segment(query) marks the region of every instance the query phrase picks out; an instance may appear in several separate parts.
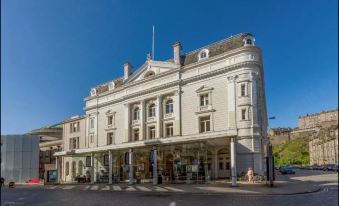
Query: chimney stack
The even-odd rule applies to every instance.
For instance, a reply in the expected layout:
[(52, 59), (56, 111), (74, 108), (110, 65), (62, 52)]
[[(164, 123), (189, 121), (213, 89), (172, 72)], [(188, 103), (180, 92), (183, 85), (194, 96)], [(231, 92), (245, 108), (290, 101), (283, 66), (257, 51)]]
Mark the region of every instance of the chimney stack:
[(179, 42), (177, 42), (173, 44), (174, 58), (174, 63), (176, 64), (180, 64), (180, 57), (181, 43)]
[(124, 80), (125, 80), (132, 74), (131, 70), (132, 66), (131, 64), (127, 62), (127, 63), (124, 64)]

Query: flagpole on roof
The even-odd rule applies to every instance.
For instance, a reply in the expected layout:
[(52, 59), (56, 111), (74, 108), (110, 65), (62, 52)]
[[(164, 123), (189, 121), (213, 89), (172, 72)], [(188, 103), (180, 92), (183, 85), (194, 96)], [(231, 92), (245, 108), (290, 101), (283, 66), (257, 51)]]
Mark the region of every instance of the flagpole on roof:
[(155, 34), (154, 30), (154, 26), (153, 24), (153, 29), (152, 42), (152, 58), (154, 61), (154, 32)]

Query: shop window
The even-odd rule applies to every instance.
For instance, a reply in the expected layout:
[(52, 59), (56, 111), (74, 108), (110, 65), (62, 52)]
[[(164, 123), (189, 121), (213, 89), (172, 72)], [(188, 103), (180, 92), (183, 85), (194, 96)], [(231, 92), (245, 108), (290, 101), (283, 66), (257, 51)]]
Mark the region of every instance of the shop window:
[(230, 168), (230, 163), (228, 162), (226, 162), (226, 170), (229, 170)]
[(219, 162), (219, 170), (223, 170), (223, 162)]
[(91, 156), (86, 156), (86, 167), (91, 167)]

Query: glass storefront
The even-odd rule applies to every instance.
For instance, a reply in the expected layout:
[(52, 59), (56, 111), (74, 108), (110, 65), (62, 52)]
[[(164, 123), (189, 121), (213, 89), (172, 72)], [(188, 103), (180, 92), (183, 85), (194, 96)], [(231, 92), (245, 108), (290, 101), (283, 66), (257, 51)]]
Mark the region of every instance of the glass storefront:
[[(207, 144), (200, 142), (196, 143), (184, 144), (177, 145), (161, 146), (156, 147), (157, 151), (157, 158), (158, 180), (164, 183), (204, 183), (210, 180), (211, 174), (211, 154), (208, 150)], [(151, 155), (152, 147), (144, 147), (146, 148), (134, 149), (133, 152), (133, 168), (134, 178), (137, 183), (152, 182), (153, 176), (153, 167)], [(128, 159), (128, 150), (118, 151), (113, 152), (113, 183), (120, 182), (124, 182), (128, 181), (128, 174), (129, 170)]]

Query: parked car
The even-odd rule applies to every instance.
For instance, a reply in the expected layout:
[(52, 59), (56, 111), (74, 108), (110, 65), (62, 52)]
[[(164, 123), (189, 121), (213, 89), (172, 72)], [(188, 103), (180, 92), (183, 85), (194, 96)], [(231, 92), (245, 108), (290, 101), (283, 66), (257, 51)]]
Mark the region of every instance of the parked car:
[(322, 170), (325, 171), (334, 171), (334, 167), (337, 165), (334, 164), (327, 164), (323, 166)]
[(279, 171), (280, 171), (281, 174), (295, 174), (295, 172), (291, 166), (283, 166), (285, 167), (281, 167)]

